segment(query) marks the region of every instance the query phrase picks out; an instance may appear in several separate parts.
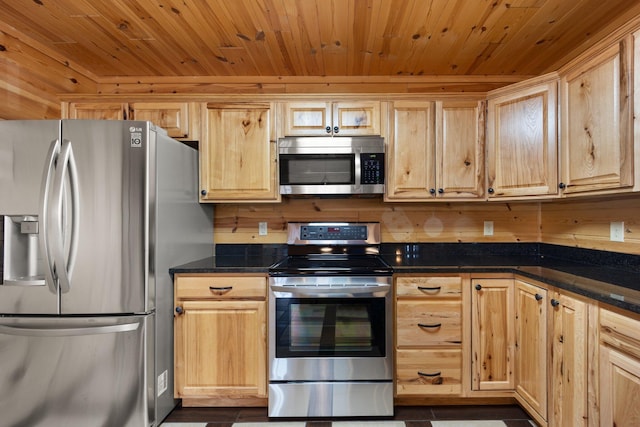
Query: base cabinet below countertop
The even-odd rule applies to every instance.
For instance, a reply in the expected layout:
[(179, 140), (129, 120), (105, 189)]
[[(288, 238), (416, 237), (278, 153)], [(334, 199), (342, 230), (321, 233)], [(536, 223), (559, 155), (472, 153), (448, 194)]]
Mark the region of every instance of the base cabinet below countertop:
[(267, 389), (266, 334), (267, 305), (266, 300), (267, 280), (264, 275), (255, 276), (247, 275), (238, 276), (218, 275), (176, 275), (175, 280), (175, 398), (182, 398), (182, 406), (266, 406)]

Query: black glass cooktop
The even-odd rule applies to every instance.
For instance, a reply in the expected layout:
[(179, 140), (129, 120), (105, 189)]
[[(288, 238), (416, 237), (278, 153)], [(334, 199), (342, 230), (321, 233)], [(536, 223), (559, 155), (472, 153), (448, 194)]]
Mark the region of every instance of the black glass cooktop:
[(379, 255), (343, 255), (327, 254), (325, 255), (295, 255), (287, 257), (273, 265), (269, 269), (270, 275), (299, 275), (303, 274), (328, 275), (392, 275), (392, 269)]

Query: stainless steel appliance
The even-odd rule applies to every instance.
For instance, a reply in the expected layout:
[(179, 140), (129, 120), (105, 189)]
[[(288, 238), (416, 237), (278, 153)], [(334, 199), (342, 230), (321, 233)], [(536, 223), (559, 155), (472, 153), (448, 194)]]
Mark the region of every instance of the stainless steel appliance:
[(288, 228), (288, 257), (272, 266), (269, 275), (269, 417), (388, 416), (393, 415), (393, 357), (391, 268), (379, 257), (380, 229), (378, 223), (289, 223)]
[(173, 394), (173, 288), (168, 271), (171, 266), (212, 254), (212, 208), (197, 204), (197, 151), (168, 137), (165, 131), (143, 121), (114, 121), (57, 120), (53, 121), (0, 121), (0, 239), (2, 247), (0, 293), (0, 411), (3, 426), (157, 426), (176, 404)]
[(361, 136), (357, 137), (287, 137), (278, 139), (280, 183), (280, 193), (284, 195), (372, 195), (384, 193), (384, 156), (385, 148), (384, 139), (379, 136)]

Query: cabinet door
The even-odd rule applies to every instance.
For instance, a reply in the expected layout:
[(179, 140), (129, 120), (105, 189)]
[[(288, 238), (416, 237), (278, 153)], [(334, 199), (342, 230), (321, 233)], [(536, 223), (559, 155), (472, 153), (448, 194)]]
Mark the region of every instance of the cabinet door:
[(495, 91), (489, 94), (487, 118), (487, 182), (489, 198), (546, 196), (558, 194), (557, 96), (557, 79), (554, 75), (549, 82), (549, 77), (544, 77), (542, 82), (533, 85), (527, 84), (524, 88), (520, 85), (508, 90)]
[(324, 136), (332, 134), (332, 110), (330, 102), (325, 102), (320, 101), (316, 102), (291, 102), (282, 104), (282, 114), (284, 128), (283, 134), (287, 136)]
[(220, 202), (231, 201), (262, 202), (279, 201), (279, 194), (277, 184), (277, 156), (273, 108), (273, 104), (231, 104), (227, 105), (209, 104), (204, 110), (206, 127), (204, 137), (200, 147), (200, 171), (201, 191), (200, 200), (204, 202)]
[(354, 102), (334, 102), (332, 110), (333, 124), (332, 132), (336, 135), (348, 136), (363, 135), (381, 135), (381, 106), (379, 101), (356, 101)]
[(565, 426), (586, 427), (589, 423), (587, 405), (588, 395), (587, 391), (588, 365), (587, 359), (588, 351), (588, 316), (587, 303), (565, 295), (555, 293), (549, 304), (552, 308), (551, 370), (551, 395), (549, 413), (549, 425), (558, 427)]
[(516, 279), (515, 283), (516, 305), (516, 342), (515, 351), (516, 369), (515, 373), (516, 383), (516, 391), (520, 399), (524, 400), (526, 404), (538, 413), (543, 419), (547, 419), (547, 356), (548, 352), (547, 331), (547, 321), (548, 305), (547, 290)]
[(68, 104), (68, 111), (64, 118), (77, 119), (111, 120), (123, 120), (127, 119), (128, 103), (102, 103), (98, 102), (78, 103), (73, 102)]
[(600, 397), (601, 401), (600, 414), (600, 426), (633, 427), (640, 425), (640, 360), (626, 355), (619, 351), (605, 345), (600, 345)]
[(374, 135), (381, 135), (381, 105), (379, 101), (330, 102), (315, 101), (307, 102), (290, 102), (282, 104), (283, 127), (283, 134), (289, 136), (324, 136), (328, 135), (339, 136)]
[(436, 169), (436, 196), (440, 198), (477, 198), (483, 195), (484, 163), (484, 103), (475, 101), (440, 101), (436, 102), (436, 151), (435, 155)]
[(514, 390), (513, 364), (515, 335), (514, 330), (514, 279), (472, 279), (472, 390)]
[(430, 189), (435, 190), (435, 132), (434, 128), (435, 112), (435, 106), (434, 102), (410, 101), (396, 101), (390, 106), (391, 124), (390, 137), (388, 141), (386, 199), (390, 201), (405, 200), (419, 201), (432, 199)]
[(132, 120), (136, 120), (151, 121), (156, 125), (166, 130), (169, 136), (177, 138), (197, 140), (195, 129), (195, 125), (190, 126), (190, 120), (193, 120), (193, 116), (197, 114), (195, 104), (183, 102), (163, 103), (152, 102), (154, 103), (136, 102), (130, 104), (130, 116)]
[(176, 355), (175, 396), (179, 398), (224, 397), (242, 397), (261, 398), (266, 397), (266, 301), (249, 301), (230, 300), (226, 301), (182, 301), (182, 313), (175, 318), (175, 343)]
[(633, 145), (630, 70), (630, 61), (631, 57), (630, 40), (626, 39), (565, 74), (562, 79), (563, 100), (562, 109), (562, 180), (565, 194), (589, 191), (616, 190), (633, 185)]

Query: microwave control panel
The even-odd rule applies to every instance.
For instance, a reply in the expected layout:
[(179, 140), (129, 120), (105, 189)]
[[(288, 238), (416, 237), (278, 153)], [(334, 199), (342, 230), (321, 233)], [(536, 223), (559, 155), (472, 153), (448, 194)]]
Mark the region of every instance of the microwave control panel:
[(361, 184), (384, 184), (384, 153), (360, 153), (361, 167)]

